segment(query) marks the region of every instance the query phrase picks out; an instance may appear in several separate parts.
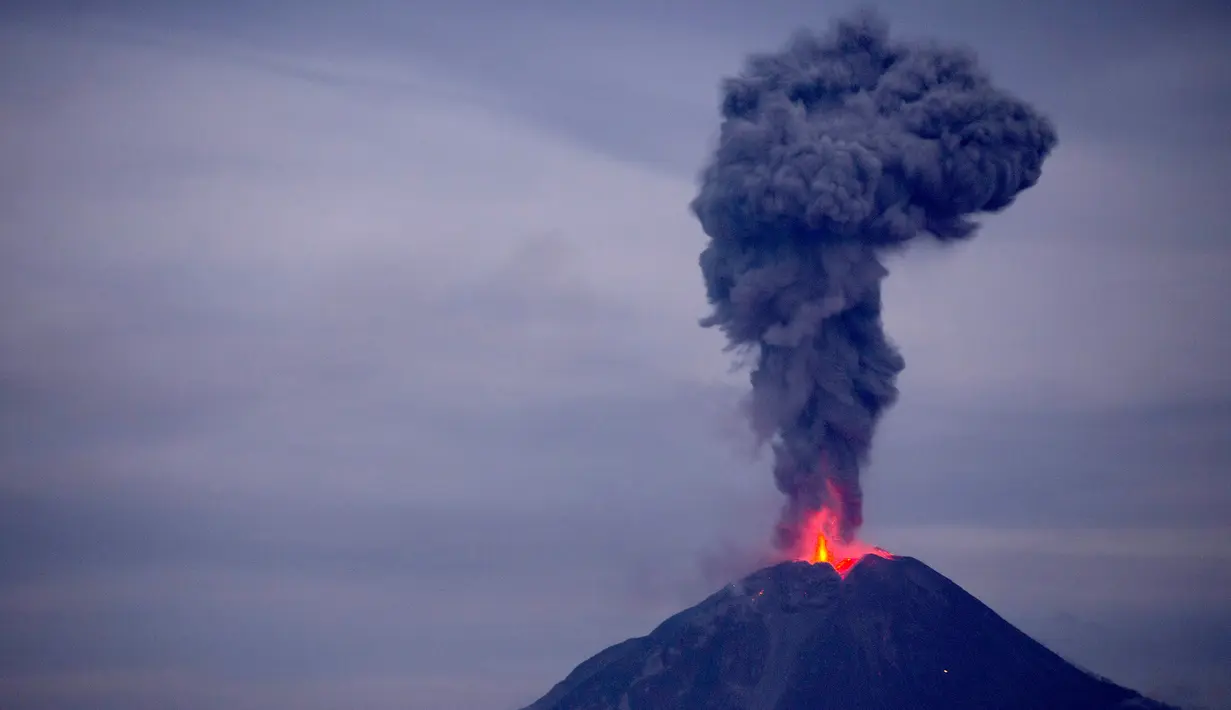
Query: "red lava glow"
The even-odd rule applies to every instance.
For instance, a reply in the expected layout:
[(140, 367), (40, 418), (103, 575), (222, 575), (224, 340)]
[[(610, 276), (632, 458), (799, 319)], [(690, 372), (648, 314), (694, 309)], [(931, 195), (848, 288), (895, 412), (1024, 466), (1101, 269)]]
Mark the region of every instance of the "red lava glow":
[[(890, 559), (893, 555), (880, 548), (855, 540), (843, 542), (838, 532), (841, 528), (838, 513), (832, 508), (825, 506), (811, 515), (802, 528), (797, 559), (815, 564), (831, 564), (843, 579), (855, 565), (868, 554)], [(837, 498), (831, 495), (831, 501)]]

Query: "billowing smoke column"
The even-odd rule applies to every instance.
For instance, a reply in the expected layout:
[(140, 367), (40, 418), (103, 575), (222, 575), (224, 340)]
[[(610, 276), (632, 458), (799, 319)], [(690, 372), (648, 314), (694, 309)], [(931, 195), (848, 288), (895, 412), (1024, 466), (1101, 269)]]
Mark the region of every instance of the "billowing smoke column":
[(711, 240), (699, 258), (713, 312), (701, 324), (721, 327), (732, 348), (755, 355), (750, 410), (754, 430), (772, 444), (776, 485), (788, 498), (776, 538), (780, 548), (793, 545), (803, 517), (825, 505), (840, 511), (843, 539), (850, 539), (863, 520), (859, 477), (878, 418), (897, 396), (895, 380), (905, 361), (882, 330), (880, 281), (888, 274), (879, 259), (921, 235), (945, 242), (970, 238), (978, 229), (972, 215), (1001, 210), (1039, 179), (1042, 163), (1057, 141), (1053, 125), (1029, 105), (994, 87), (968, 51), (889, 40), (887, 24), (871, 13), (836, 23), (827, 36), (799, 33), (782, 52), (750, 57), (742, 74), (723, 83), (721, 139), (691, 207)]

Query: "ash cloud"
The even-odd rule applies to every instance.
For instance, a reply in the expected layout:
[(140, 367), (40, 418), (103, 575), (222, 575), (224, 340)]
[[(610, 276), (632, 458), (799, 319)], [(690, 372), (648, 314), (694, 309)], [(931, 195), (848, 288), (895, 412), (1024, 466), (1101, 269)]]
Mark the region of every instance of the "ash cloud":
[(710, 240), (699, 259), (712, 311), (700, 324), (724, 331), (731, 349), (746, 353), (752, 364), (749, 409), (754, 431), (772, 446), (776, 485), (787, 497), (775, 542), (782, 548), (793, 544), (800, 519), (826, 503), (841, 510), (843, 537), (852, 537), (862, 521), (860, 476), (879, 417), (898, 397), (895, 381), (905, 362), (881, 326), (881, 281), (888, 273), (880, 259), (921, 236), (943, 243), (967, 239), (978, 231), (974, 215), (1002, 210), (1039, 179), (1043, 162), (1058, 141), (1052, 123), (1029, 105), (994, 86), (969, 50), (891, 40), (886, 22), (867, 11), (835, 23), (826, 35), (799, 32), (781, 52), (750, 56), (741, 75), (724, 81), (720, 140), (691, 207)]

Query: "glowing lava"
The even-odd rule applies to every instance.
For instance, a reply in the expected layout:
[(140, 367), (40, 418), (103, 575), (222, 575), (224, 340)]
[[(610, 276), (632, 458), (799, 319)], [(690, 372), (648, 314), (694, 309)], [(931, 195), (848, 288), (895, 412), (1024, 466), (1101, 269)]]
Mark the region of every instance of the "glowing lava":
[(797, 558), (814, 564), (824, 563), (832, 565), (842, 578), (864, 557), (871, 554), (886, 558), (892, 558), (891, 554), (880, 548), (855, 540), (843, 542), (838, 532), (841, 528), (839, 516), (835, 509), (841, 509), (839, 504), (837, 508), (823, 507), (812, 515), (802, 527), (800, 538), (801, 542)]

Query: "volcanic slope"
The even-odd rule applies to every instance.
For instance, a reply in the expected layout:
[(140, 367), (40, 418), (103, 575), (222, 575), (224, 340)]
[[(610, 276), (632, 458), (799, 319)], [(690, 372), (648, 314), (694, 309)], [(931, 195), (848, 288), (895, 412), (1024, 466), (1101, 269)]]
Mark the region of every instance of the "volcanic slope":
[(787, 562), (760, 570), (666, 621), (648, 635), (612, 646), (579, 665), (568, 677), (526, 710), (957, 710), (1091, 710), (1169, 708), (1074, 666), (1020, 631), (951, 581), (914, 558), (868, 556), (841, 578), (830, 565)]

